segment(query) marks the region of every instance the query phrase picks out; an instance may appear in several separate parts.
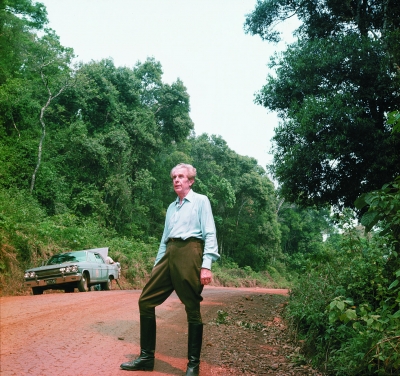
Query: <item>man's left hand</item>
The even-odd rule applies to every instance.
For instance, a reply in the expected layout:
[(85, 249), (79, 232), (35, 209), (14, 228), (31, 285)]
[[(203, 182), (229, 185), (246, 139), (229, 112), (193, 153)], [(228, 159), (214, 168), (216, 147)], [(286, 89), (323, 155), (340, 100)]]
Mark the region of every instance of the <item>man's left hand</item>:
[(200, 281), (202, 285), (207, 285), (212, 282), (212, 274), (211, 270), (204, 268), (202, 268), (200, 274)]

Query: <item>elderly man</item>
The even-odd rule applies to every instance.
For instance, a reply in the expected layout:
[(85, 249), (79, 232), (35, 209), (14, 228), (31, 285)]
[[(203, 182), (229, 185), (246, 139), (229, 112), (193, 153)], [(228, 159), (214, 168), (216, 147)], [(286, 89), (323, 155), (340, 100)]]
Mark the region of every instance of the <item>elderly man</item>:
[(164, 230), (159, 249), (150, 278), (143, 290), (139, 300), (140, 318), (140, 341), (141, 349), (140, 356), (135, 360), (121, 364), (121, 368), (125, 370), (143, 370), (152, 371), (154, 367), (154, 358), (156, 339), (156, 328), (155, 307), (163, 303), (174, 290), (185, 306), (188, 324), (188, 362), (186, 376), (199, 375), (200, 357), (203, 333), (203, 325), (200, 310), (201, 294), (204, 286), (212, 282), (211, 264), (219, 258), (216, 236), (215, 225), (209, 200), (206, 196), (194, 192), (191, 188), (194, 182), (197, 170), (189, 164), (178, 164), (171, 171), (173, 187), (178, 197), (168, 208), (166, 217)]

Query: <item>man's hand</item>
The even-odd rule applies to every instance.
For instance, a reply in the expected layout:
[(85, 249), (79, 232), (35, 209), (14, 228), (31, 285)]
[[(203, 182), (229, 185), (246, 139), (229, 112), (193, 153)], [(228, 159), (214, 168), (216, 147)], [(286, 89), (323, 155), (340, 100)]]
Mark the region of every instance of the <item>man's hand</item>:
[(202, 285), (207, 285), (212, 282), (212, 274), (211, 270), (204, 268), (202, 268), (200, 274), (200, 281)]

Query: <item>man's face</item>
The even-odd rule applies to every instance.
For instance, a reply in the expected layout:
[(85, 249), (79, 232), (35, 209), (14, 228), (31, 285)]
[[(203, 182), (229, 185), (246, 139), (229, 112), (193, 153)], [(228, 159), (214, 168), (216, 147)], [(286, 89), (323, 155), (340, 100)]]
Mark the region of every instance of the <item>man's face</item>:
[(173, 171), (172, 176), (172, 180), (174, 189), (176, 193), (180, 198), (184, 198), (190, 190), (193, 183), (193, 179), (189, 179), (187, 176), (187, 169), (185, 168), (178, 168)]

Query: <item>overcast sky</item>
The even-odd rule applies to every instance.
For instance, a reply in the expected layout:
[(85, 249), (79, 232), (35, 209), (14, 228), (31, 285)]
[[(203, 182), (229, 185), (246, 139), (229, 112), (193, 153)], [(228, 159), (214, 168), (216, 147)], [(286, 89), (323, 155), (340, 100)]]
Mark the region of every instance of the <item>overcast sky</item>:
[[(269, 152), (274, 129), (279, 124), (275, 114), (254, 103), (254, 94), (264, 85), (268, 72), (267, 62), (274, 52), (284, 48), (286, 44), (275, 45), (264, 42), (257, 36), (246, 35), (243, 30), (246, 15), (254, 9), (257, 0), (38, 0), (46, 5), (51, 28), (55, 30), (63, 46), (72, 47), (79, 60), (86, 62), (106, 58), (112, 58), (116, 66), (132, 67), (139, 61), (144, 62), (147, 57), (154, 57), (163, 67), (163, 81), (170, 84), (180, 77), (190, 94), (191, 115), (197, 136), (203, 133), (220, 135), (236, 153), (256, 158), (263, 167), (273, 159)], [(282, 27), (286, 42), (292, 41), (290, 24)]]

